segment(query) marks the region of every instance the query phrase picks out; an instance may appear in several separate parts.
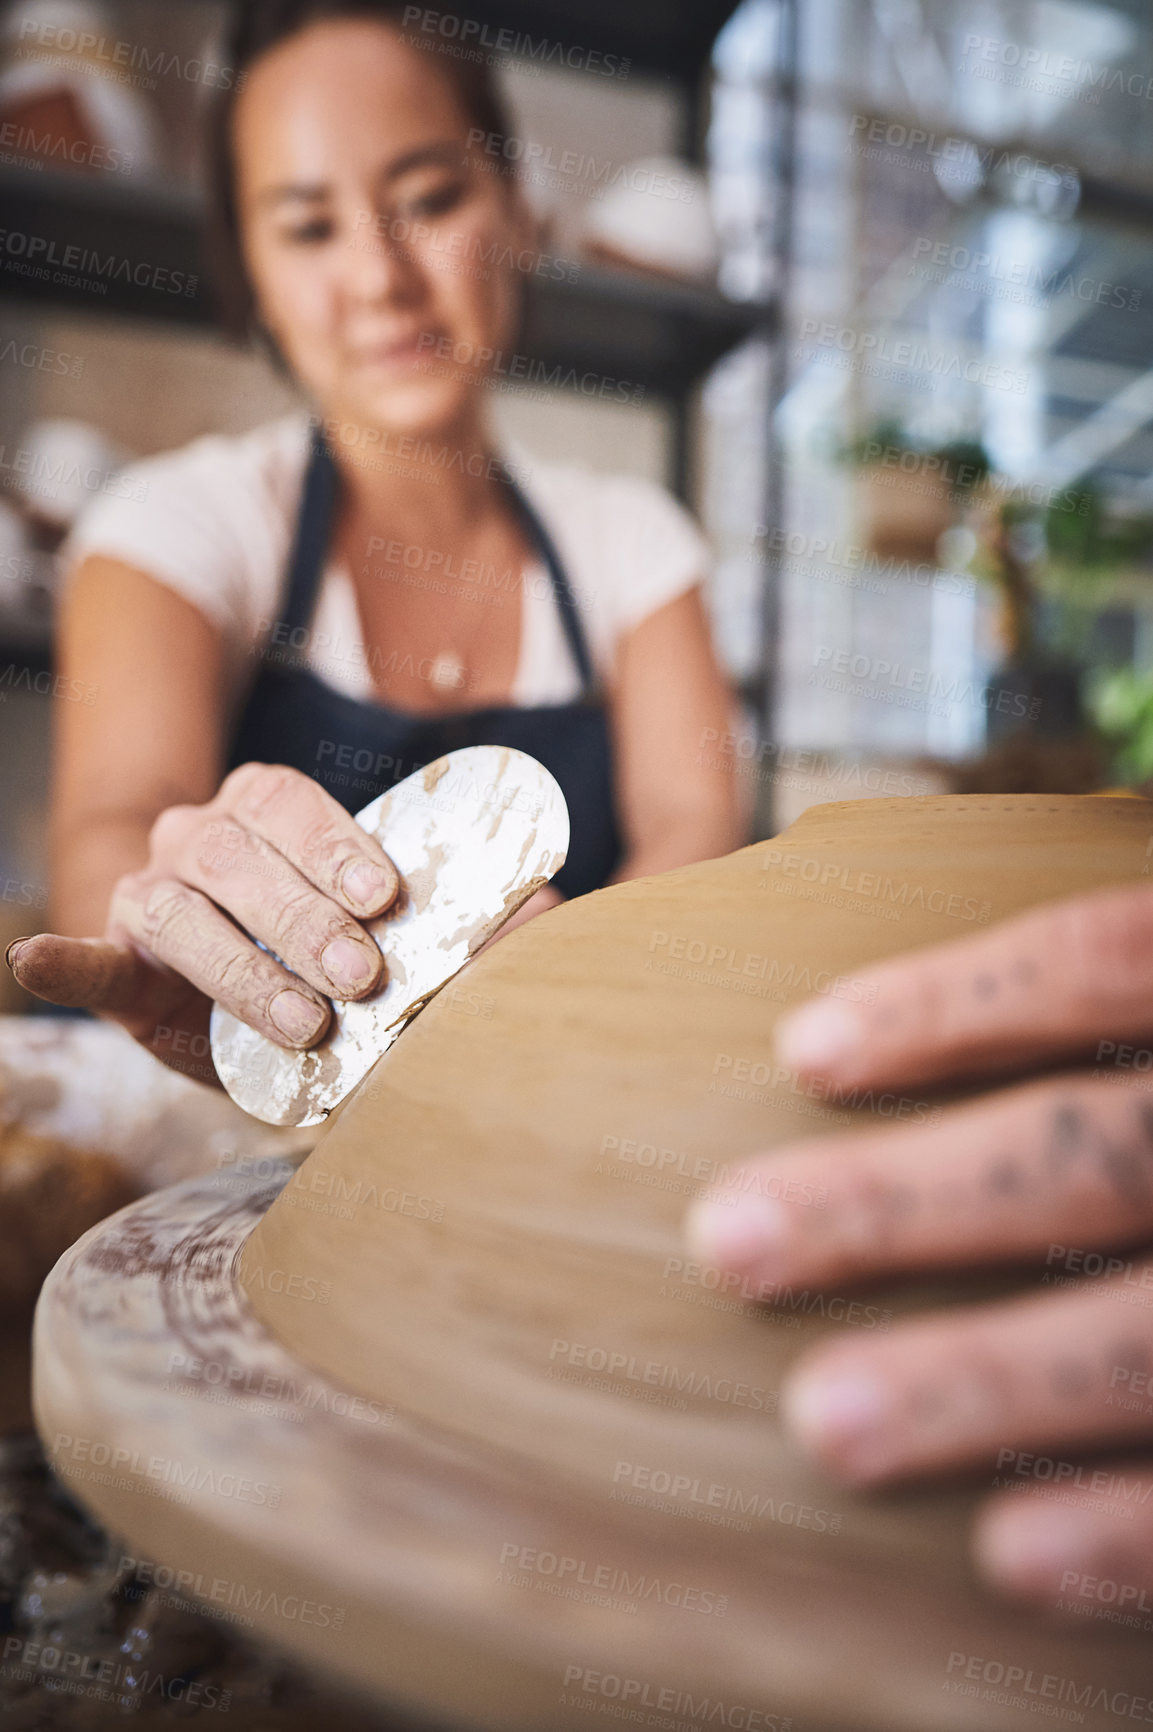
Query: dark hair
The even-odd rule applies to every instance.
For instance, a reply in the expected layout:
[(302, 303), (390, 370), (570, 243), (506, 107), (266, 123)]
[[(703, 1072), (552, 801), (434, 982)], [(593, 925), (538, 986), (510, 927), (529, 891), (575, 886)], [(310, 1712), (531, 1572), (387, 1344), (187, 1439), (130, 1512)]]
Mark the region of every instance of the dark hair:
[[(219, 90), (210, 118), (208, 163), (211, 204), (208, 231), (209, 262), (218, 313), (226, 331), (237, 337), (252, 332), (256, 299), (244, 261), (236, 199), (236, 174), (232, 139), (235, 98), (252, 66), (267, 52), (315, 22), (352, 19), (382, 23), (401, 32), (404, 7), (395, 0), (240, 0), (222, 60), (232, 75), (227, 87)], [(452, 88), (470, 125), (503, 140), (510, 132), (507, 110), (487, 64), (443, 56), (436, 63)]]

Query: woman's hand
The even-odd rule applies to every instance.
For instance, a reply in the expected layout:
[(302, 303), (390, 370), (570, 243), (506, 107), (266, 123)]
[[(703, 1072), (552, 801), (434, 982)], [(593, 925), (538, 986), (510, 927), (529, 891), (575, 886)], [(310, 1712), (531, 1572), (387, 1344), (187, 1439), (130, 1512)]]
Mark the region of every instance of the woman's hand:
[[(1028, 1296), (931, 1314), (868, 1340), (841, 1335), (802, 1358), (784, 1394), (785, 1417), (800, 1441), (843, 1478), (863, 1484), (959, 1468), (979, 1469), (998, 1490), (983, 1505), (975, 1535), (978, 1564), (998, 1587), (1051, 1606), (1135, 1608), (1153, 1602), (1153, 1457), (1119, 1459), (1116, 1451), (1153, 1445), (1153, 949), (1153, 889), (1100, 893), (1044, 907), (973, 938), (882, 965), (868, 975), (870, 1004), (814, 1001), (781, 1024), (777, 1046), (783, 1063), (837, 1086), (909, 1091), (947, 1078), (1039, 1066), (1078, 1055), (1098, 1068), (1048, 1076), (951, 1109), (935, 1124), (817, 1139), (748, 1163), (731, 1188), (695, 1205), (688, 1228), (695, 1253), (708, 1262), (770, 1283), (842, 1283), (922, 1269), (1032, 1262), (1051, 1286)], [(781, 1201), (788, 1178), (797, 1177), (824, 1191), (824, 1207)], [(1079, 1458), (1090, 1446), (1109, 1450), (1107, 1462), (1086, 1466)]]
[[(316, 782), (289, 768), (250, 763), (230, 773), (211, 802), (167, 808), (150, 829), (148, 864), (120, 878), (112, 891), (104, 939), (73, 939), (44, 934), (10, 946), (8, 961), (20, 985), (53, 1003), (92, 1010), (117, 1021), (168, 1066), (203, 1080), (216, 1081), (206, 1038), (213, 999), (282, 1047), (307, 1049), (323, 1035), (331, 1018), (331, 999), (361, 999), (379, 984), (383, 971), (383, 956), (361, 922), (382, 913), (396, 897), (399, 877), (381, 847)], [(284, 966), (246, 936), (247, 932), (283, 961)]]

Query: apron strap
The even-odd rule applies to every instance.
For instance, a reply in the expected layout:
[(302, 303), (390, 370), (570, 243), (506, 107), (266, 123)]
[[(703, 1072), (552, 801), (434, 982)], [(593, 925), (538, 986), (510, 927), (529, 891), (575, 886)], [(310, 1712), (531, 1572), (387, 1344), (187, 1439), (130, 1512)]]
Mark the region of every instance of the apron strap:
[[(318, 427), (312, 434), (281, 619), (288, 632), (309, 627), (328, 548), (332, 518), (339, 488), (338, 470)], [(510, 476), (506, 479), (516, 510), (547, 568), (565, 637), (580, 675), (584, 696), (590, 696), (596, 684), (595, 672), (572, 589), (555, 543), (521, 488)]]
[(312, 434), (293, 548), (288, 568), (288, 578), (281, 621), (290, 631), (310, 625), (318, 585), (323, 572), (338, 489), (338, 472), (320, 431), (317, 427)]
[(595, 687), (596, 677), (573, 591), (555, 543), (536, 510), (530, 503), (520, 486), (510, 476), (507, 482), (520, 515), (548, 570), (564, 633), (578, 670), (585, 697), (589, 696)]

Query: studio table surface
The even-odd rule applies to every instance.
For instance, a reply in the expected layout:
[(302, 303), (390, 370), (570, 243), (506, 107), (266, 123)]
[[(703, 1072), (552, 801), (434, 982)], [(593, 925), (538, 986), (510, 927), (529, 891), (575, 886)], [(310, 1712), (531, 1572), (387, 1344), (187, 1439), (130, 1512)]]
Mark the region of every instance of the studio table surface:
[(429, 1004), (331, 1121), (300, 1168), (193, 1181), (143, 1200), (80, 1240), (47, 1283), (37, 1319), (36, 1410), (58, 1471), (137, 1551), (190, 1573), (193, 1593), (244, 1606), (270, 1634), (387, 1699), (461, 1726), (568, 1729), (599, 1712), (639, 1724), (830, 1732), (1008, 1731), (1060, 1708), (1084, 1727), (1114, 1727), (1120, 1698), (1153, 1694), (1150, 1639), (1102, 1622), (1065, 1625), (997, 1603), (977, 1585), (967, 1557), (967, 1528), (992, 1466), (963, 1482), (860, 1497), (801, 1459), (779, 1428), (776, 1397), (788, 1365), (825, 1330), (882, 1328), (912, 1311), (1026, 1284), (1021, 1274), (831, 1293), (792, 1289), (765, 1305), (690, 1262), (680, 1234), (686, 1204), (744, 1155), (831, 1129), (926, 1120), (940, 1105), (922, 1091), (836, 1098), (782, 1070), (772, 1055), (772, 1026), (784, 1007), (821, 992), (852, 998), (867, 964), (900, 950), (970, 934), (1037, 901), (1109, 884), (1141, 884), (1148, 866), (1153, 810), (1125, 799), (976, 796), (864, 802), (811, 809), (784, 835), (713, 862), (602, 891), (551, 912), (486, 951)]

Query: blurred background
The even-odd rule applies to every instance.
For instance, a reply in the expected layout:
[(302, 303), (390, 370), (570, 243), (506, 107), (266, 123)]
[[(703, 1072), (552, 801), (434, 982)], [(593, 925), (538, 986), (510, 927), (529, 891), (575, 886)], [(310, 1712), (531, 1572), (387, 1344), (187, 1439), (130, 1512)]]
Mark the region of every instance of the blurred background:
[[(1143, 0), (562, 0), (469, 0), (462, 13), (412, 5), (409, 26), (425, 46), (458, 53), (464, 23), (500, 71), (521, 171), (557, 271), (530, 279), (521, 349), (534, 360), (529, 381), (497, 380), (493, 407), (501, 429), (537, 455), (665, 481), (699, 514), (716, 554), (708, 594), (719, 650), (741, 696), (740, 725), (698, 747), (739, 779), (761, 837), (819, 801), (971, 790), (1077, 792), (1153, 779), (1153, 20)], [(48, 924), (46, 805), (51, 737), (57, 552), (71, 522), (127, 462), (213, 432), (242, 433), (298, 405), (258, 345), (225, 337), (206, 233), (202, 129), (215, 93), (228, 81), (223, 0), (16, 0), (0, 17), (0, 944)], [(119, 1706), (141, 1725), (167, 1725), (185, 1709), (142, 1713), (137, 1663), (227, 1686), (241, 1725), (379, 1732), (382, 1724), (145, 1582), (50, 1479), (27, 1414), (27, 1305), (55, 1254), (120, 1200), (125, 1169), (149, 1185), (264, 1155), (263, 1129), (99, 1025), (37, 1019), (9, 1024), (0, 1075), (0, 1310), (25, 1305), (0, 1340), (0, 1624), (135, 1666)], [(0, 1712), (28, 1731), (109, 1724), (101, 1710), (4, 1674)], [(41, 1011), (2, 972), (0, 1011)]]
[[(961, 789), (1078, 791), (1153, 775), (1153, 81), (1148, 10), (1136, 0), (1081, 4), (1073, 0), (791, 0), (470, 0), (469, 16), (491, 30), (523, 157), (518, 164), (563, 274), (531, 283), (523, 348), (542, 363), (531, 389), (495, 393), (499, 423), (535, 452), (666, 480), (700, 514), (717, 556), (709, 593), (719, 646), (743, 696), (742, 731), (701, 745), (743, 778), (765, 835), (817, 800)], [(290, 389), (261, 355), (221, 335), (203, 234), (202, 119), (225, 79), (219, 0), (21, 0), (4, 14), (0, 71), (0, 557), (0, 879), (6, 935), (33, 929), (46, 904), (43, 828), (50, 725), (54, 552), (70, 520), (126, 459), (257, 425), (293, 405)], [(450, 52), (454, 15), (411, 7), (415, 27)], [(625, 383), (624, 403), (580, 387), (586, 374)]]

